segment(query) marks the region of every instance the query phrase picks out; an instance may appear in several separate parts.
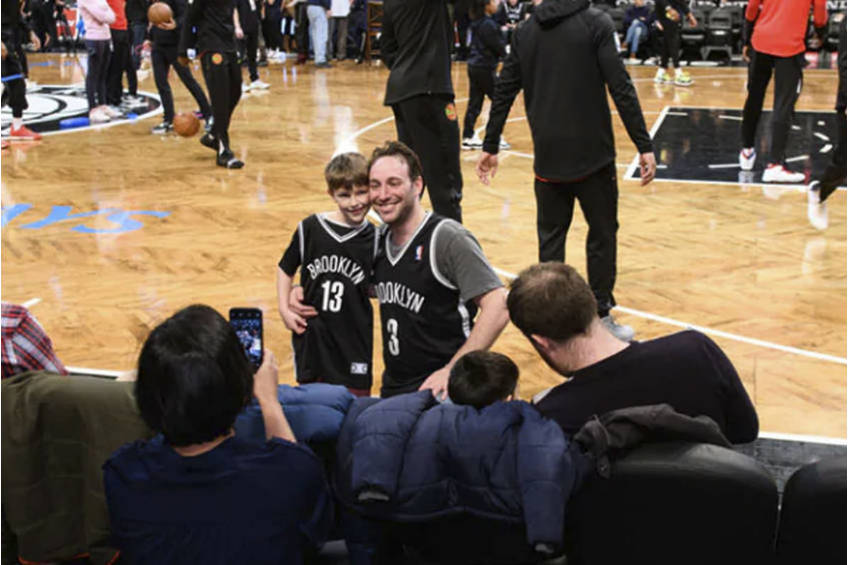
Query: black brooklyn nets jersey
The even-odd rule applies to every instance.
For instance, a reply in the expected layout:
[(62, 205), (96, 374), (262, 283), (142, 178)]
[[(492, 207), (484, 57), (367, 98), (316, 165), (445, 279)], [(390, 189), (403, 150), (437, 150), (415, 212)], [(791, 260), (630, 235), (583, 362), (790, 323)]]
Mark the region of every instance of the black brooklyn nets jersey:
[(301, 335), (293, 335), (296, 377), (299, 383), (320, 381), (360, 389), (370, 389), (372, 382), (373, 316), (369, 295), (372, 269), (378, 238), (377, 229), (366, 220), (360, 226), (353, 228), (335, 223), (317, 213), (300, 222), (295, 236), (280, 262), (280, 267), (291, 277), (300, 265), (300, 281), (304, 289), (304, 302), (319, 311), (318, 316), (308, 320), (307, 330)]
[(381, 396), (388, 396), (416, 390), (431, 373), (445, 366), (468, 338), (477, 309), (473, 301), (461, 302), (459, 290), (438, 270), (435, 243), (441, 224), (452, 220), (430, 213), (417, 231), (395, 257), (389, 250), (388, 231), (383, 229), (374, 272), (375, 289), (380, 306), (383, 342), (383, 356), (385, 367)]

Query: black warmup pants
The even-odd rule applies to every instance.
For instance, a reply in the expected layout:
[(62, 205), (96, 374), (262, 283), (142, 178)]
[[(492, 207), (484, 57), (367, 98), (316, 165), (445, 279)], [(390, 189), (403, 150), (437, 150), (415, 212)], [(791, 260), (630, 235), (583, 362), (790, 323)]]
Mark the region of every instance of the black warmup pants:
[(296, 6), (296, 17), (295, 40), (297, 44), (297, 52), (301, 59), (308, 58), (309, 50), (309, 23), (307, 13), (307, 2), (299, 2)]
[(802, 88), (803, 67), (804, 63), (803, 54), (790, 57), (779, 57), (751, 50), (751, 58), (748, 75), (748, 93), (743, 111), (742, 133), (743, 147), (754, 147), (756, 131), (761, 114), (767, 87), (773, 72), (775, 77), (774, 102), (771, 120), (771, 143), (768, 164), (784, 163), (785, 151), (795, 105)]
[(820, 201), (825, 201), (828, 196), (834, 192), (837, 187), (846, 183), (846, 114), (844, 108), (839, 111), (838, 121), (839, 123), (839, 136), (837, 145), (833, 150), (833, 157), (830, 163), (820, 179)]
[(137, 94), (137, 80), (136, 71), (131, 58), (131, 39), (128, 30), (111, 30), (113, 50), (107, 73), (107, 100), (110, 105), (120, 106), (123, 91), (122, 84), (123, 73), (126, 72), (129, 93), (134, 96)]
[(660, 22), (663, 28), (662, 34), (661, 51), (661, 68), (668, 68), (669, 57), (671, 58), (674, 68), (679, 68), (679, 62), (681, 46), (681, 22), (675, 22), (666, 18), (661, 18)]
[[(26, 87), (24, 78), (22, 76), (4, 83), (2, 98), (2, 106), (8, 105), (12, 110), (12, 114), (14, 118), (22, 118), (24, 110), (28, 108), (28, 104), (26, 98)], [(7, 47), (7, 57), (2, 60), (2, 77), (10, 77), (16, 75), (23, 75), (23, 69), (15, 47), (14, 36), (11, 34), (2, 34), (2, 41)]]
[(469, 99), (464, 121), (462, 138), (470, 138), (474, 136), (474, 130), (476, 122), (480, 114), (484, 100), (484, 96), (488, 96), (491, 101), (494, 93), (494, 86), (496, 77), (495, 70), (484, 67), (468, 66), (467, 71), (469, 82)]
[(173, 121), (174, 115), (174, 107), (173, 96), (168, 79), (169, 68), (173, 67), (177, 75), (196, 101), (205, 118), (211, 115), (212, 111), (203, 89), (194, 78), (189, 67), (181, 64), (177, 61), (178, 54), (177, 45), (160, 46), (154, 45), (151, 54), (154, 78), (162, 103), (164, 115), (163, 120), (167, 122)]
[[(263, 36), (265, 40), (266, 47), (270, 49), (282, 49), (282, 35), (281, 31), (282, 15), (280, 9), (272, 9), (266, 6), (266, 18), (262, 20), (263, 32)], [(280, 3), (282, 0), (278, 0)]]
[(85, 40), (88, 56), (88, 66), (85, 82), (86, 92), (90, 110), (101, 105), (107, 104), (106, 89), (107, 73), (110, 59), (111, 57), (110, 40)]
[(586, 243), (588, 281), (598, 303), (598, 314), (604, 317), (615, 304), (613, 293), (616, 275), (617, 232), (619, 225), (617, 219), (618, 190), (615, 164), (611, 163), (585, 178), (574, 182), (559, 182), (544, 180), (537, 177), (535, 181), (535, 191), (537, 210), (537, 227), (540, 262), (553, 261), (564, 262), (566, 236), (572, 219), (575, 197), (578, 201), (589, 228)]
[(434, 212), (461, 222), (462, 177), (460, 167), (460, 146), (458, 122), (452, 95), (425, 95), (411, 97), (392, 105), (398, 134), (398, 139), (413, 149), (422, 162), (424, 180)]
[(131, 57), (135, 69), (139, 70), (142, 58), (141, 52), (147, 28), (147, 22), (130, 22), (130, 28), (132, 35)]
[[(249, 32), (245, 30), (244, 33), (244, 38), (240, 41), (244, 59), (247, 63), (250, 80), (253, 81), (258, 80), (259, 77), (257, 67), (258, 36), (259, 32), (258, 29)], [(268, 46), (266, 41), (266, 46)]]
[[(460, 13), (455, 13), (455, 23), (457, 31), (458, 41), (457, 54), (457, 58), (462, 61), (467, 60), (469, 52), (468, 37), (468, 30), (470, 26), (470, 18), (467, 11)], [(457, 3), (459, 6), (461, 3)]]
[(223, 145), (225, 150), (229, 150), (229, 141), (228, 130), (232, 114), (241, 96), (241, 70), (235, 53), (206, 52), (202, 54), (201, 61), (205, 79), (210, 98), (214, 120), (212, 127), (212, 133)]

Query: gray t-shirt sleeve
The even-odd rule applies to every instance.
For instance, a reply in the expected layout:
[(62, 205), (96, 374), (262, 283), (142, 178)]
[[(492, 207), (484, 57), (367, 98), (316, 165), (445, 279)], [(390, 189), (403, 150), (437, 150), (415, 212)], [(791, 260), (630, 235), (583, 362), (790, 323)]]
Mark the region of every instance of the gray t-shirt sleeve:
[(461, 300), (466, 301), (471, 300), (503, 285), (484, 254), (480, 245), (474, 236), (458, 222), (451, 220), (446, 220), (439, 226), (435, 244), (436, 260), (436, 266), (440, 274), (453, 285), (459, 289)]

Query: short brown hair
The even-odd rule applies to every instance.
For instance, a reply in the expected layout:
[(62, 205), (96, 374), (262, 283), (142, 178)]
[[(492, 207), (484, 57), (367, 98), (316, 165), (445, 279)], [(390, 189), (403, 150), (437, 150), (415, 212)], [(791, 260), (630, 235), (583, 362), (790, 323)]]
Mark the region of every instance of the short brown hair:
[(519, 370), (515, 363), (507, 356), (495, 352), (479, 350), (470, 352), (460, 357), (451, 369), (448, 384), (448, 395), (452, 402), (459, 405), (470, 405), (480, 409), (495, 402), (504, 400), (515, 392), (516, 386), (519, 376)]
[(534, 334), (558, 341), (565, 341), (577, 335), (584, 334), (597, 314), (597, 302), (589, 286), (573, 267), (557, 262), (547, 262), (534, 265), (522, 271), (512, 283), (507, 301), (511, 321), (528, 337)]
[(368, 163), (368, 168), (369, 174), (371, 168), (376, 161), (382, 157), (393, 156), (405, 161), (408, 166), (410, 180), (413, 181), (419, 177), (423, 177), (423, 169), (419, 158), (413, 150), (403, 143), (399, 141), (386, 141), (383, 145), (375, 148)]
[(355, 186), (369, 186), (368, 173), (368, 163), (365, 156), (356, 152), (348, 152), (339, 154), (333, 157), (325, 168), (324, 173), (328, 188), (330, 192), (334, 192), (339, 189), (344, 188), (351, 189)]

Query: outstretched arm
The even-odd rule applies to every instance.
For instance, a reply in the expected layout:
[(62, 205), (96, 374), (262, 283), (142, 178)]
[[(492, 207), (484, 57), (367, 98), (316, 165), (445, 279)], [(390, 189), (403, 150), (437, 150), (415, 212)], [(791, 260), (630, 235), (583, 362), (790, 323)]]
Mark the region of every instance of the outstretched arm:
[(278, 438), (296, 443), (296, 438), (285, 416), (277, 396), (278, 376), (276, 359), (271, 351), (266, 349), (263, 362), (254, 377), (254, 394), (259, 404), (262, 413), (267, 439)]

